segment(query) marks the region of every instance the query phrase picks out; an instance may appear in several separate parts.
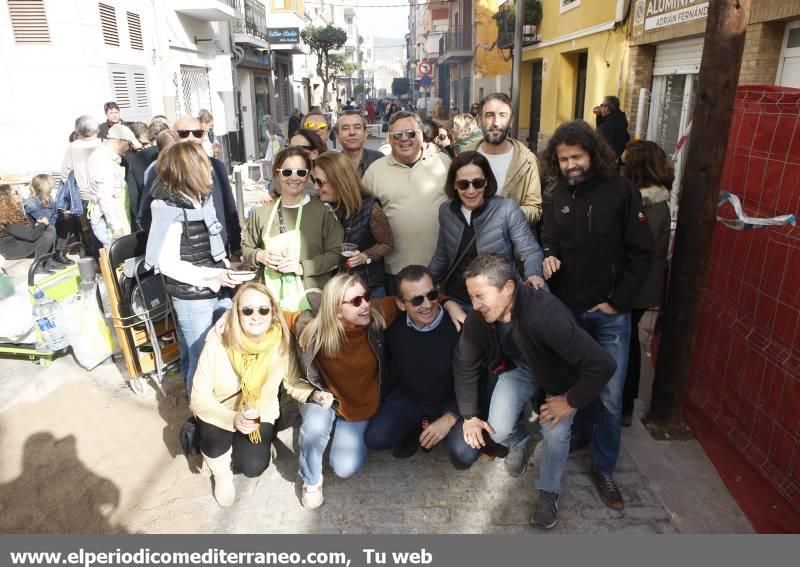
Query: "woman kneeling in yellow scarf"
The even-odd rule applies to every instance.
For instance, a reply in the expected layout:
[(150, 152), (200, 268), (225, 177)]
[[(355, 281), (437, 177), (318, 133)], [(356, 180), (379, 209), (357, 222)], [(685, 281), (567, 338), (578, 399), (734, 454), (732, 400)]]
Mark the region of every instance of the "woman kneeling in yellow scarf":
[(191, 409), (196, 417), (201, 449), (204, 459), (214, 478), (214, 495), (220, 506), (230, 506), (235, 500), (232, 464), (247, 477), (258, 477), (269, 465), (273, 425), (279, 414), (278, 392), (280, 384), (291, 373), (299, 372), (293, 351), (290, 347), (290, 335), (278, 304), (263, 284), (254, 281), (241, 285), (233, 301), (231, 316), (221, 337), (214, 333), (209, 333), (196, 370), (191, 398)]

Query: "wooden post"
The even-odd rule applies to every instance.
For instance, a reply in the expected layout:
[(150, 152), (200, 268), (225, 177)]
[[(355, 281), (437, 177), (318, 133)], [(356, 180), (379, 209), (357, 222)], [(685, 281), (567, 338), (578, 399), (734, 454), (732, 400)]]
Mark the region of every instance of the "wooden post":
[(712, 0), (709, 4), (705, 37), (696, 103), (692, 120), (692, 130), (685, 171), (682, 177), (680, 204), (666, 311), (664, 315), (662, 336), (653, 388), (651, 410), (646, 422), (651, 426), (669, 428), (680, 424), (697, 330), (698, 312), (709, 272), (713, 231), (716, 220), (716, 210), (744, 44), (746, 29), (749, 19), (751, 0)]

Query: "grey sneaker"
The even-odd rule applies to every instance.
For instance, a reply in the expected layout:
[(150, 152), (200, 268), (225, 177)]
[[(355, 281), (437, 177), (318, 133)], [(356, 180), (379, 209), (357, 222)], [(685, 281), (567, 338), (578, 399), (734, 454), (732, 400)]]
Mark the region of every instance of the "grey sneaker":
[(514, 477), (520, 477), (524, 475), (527, 469), (529, 461), (535, 447), (532, 439), (528, 438), (524, 444), (520, 444), (514, 447), (509, 449), (508, 453), (505, 459), (505, 467), (508, 473)]
[(552, 529), (558, 522), (558, 504), (559, 494), (542, 490), (539, 490), (539, 498), (534, 512), (530, 520), (533, 525), (539, 528), (546, 529)]

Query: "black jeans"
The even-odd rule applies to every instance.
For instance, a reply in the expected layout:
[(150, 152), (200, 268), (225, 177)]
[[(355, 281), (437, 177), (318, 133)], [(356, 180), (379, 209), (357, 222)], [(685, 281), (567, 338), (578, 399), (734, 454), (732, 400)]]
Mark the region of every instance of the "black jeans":
[(631, 326), (628, 368), (623, 391), (623, 396), (622, 415), (632, 415), (634, 407), (634, 401), (638, 396), (640, 380), (641, 360), (641, 350), (639, 338), (638, 326), (644, 314), (648, 310), (642, 309), (633, 309), (631, 312)]
[(216, 458), (222, 455), (232, 447), (233, 451), (232, 457), (234, 466), (234, 470), (238, 470), (248, 478), (254, 478), (259, 476), (268, 468), (270, 461), (270, 451), (273, 429), (273, 424), (263, 422), (260, 426), (261, 442), (256, 444), (252, 443), (249, 437), (237, 431), (232, 432), (205, 422), (198, 418), (197, 425), (199, 435), (201, 452), (211, 458)]

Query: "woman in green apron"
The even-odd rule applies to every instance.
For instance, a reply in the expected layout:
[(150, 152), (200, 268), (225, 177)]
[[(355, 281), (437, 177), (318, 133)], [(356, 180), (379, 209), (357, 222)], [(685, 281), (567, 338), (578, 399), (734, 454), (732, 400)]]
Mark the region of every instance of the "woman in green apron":
[(305, 194), (304, 189), (312, 164), (308, 153), (300, 147), (288, 147), (277, 154), (272, 170), (275, 199), (270, 203), (257, 207), (248, 219), (242, 238), (243, 257), (249, 264), (258, 267), (260, 277), (286, 310), (304, 310), (309, 307), (304, 295), (306, 289), (323, 287), (339, 266), (343, 231), (341, 224), (330, 209), (316, 198)]

